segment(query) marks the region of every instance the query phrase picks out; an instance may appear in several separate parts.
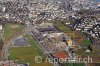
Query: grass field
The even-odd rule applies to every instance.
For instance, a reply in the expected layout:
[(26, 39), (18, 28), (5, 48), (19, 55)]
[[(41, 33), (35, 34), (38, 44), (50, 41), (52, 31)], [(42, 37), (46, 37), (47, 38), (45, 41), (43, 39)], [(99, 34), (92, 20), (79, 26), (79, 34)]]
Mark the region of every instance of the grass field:
[(55, 25), (57, 28), (65, 33), (73, 39), (80, 37), (80, 33), (79, 35), (76, 31), (71, 30), (71, 28), (62, 24), (59, 24)]
[(84, 39), (82, 42), (83, 46), (90, 46), (91, 45), (91, 41), (87, 39)]
[(20, 34), (24, 28), (24, 26), (19, 24), (15, 24), (7, 23), (4, 27), (3, 37), (4, 43), (7, 43), (11, 38), (16, 36)]
[(36, 41), (29, 35), (25, 35), (25, 36), (28, 40), (28, 41), (31, 46), (29, 47), (23, 47), (15, 48), (11, 48), (9, 51), (10, 55), (9, 56), (9, 60), (18, 60), (15, 62), (20, 63), (29, 63), (30, 65), (31, 66), (51, 66), (53, 65), (49, 63), (45, 63), (44, 61), (40, 63), (35, 63), (35, 57), (39, 55), (39, 56), (44, 57), (46, 56), (44, 55), (42, 50), (41, 49), (38, 45)]
[(62, 24), (56, 24), (55, 26), (59, 29), (64, 32), (71, 33), (73, 32), (70, 28)]

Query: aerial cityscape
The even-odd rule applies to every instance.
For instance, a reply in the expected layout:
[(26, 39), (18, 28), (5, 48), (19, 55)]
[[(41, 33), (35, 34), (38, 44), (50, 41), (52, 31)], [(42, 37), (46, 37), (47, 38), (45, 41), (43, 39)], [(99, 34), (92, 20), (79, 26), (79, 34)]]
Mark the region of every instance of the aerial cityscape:
[(100, 66), (100, 0), (0, 0), (0, 66)]

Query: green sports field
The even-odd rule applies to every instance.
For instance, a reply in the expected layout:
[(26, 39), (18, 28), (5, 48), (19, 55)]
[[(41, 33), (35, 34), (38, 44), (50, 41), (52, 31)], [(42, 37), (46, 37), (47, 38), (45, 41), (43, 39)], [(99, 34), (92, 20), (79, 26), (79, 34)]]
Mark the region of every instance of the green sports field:
[(29, 47), (25, 47), (13, 48), (12, 47), (9, 51), (10, 56), (9, 54), (9, 60), (14, 60), (18, 63), (29, 63), (30, 65), (31, 66), (51, 66), (53, 65), (49, 63), (45, 63), (44, 61), (40, 63), (36, 63), (35, 61), (35, 57), (38, 56), (40, 56), (44, 58), (45, 57), (44, 53), (40, 47), (39, 47), (37, 42), (33, 39), (31, 35), (24, 35), (27, 39), (29, 43), (31, 46)]

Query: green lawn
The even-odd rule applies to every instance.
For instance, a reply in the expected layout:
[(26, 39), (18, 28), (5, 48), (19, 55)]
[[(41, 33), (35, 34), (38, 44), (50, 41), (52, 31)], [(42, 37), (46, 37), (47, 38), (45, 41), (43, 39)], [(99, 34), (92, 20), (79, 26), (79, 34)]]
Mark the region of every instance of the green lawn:
[(59, 29), (64, 32), (71, 33), (73, 32), (70, 28), (62, 24), (56, 24), (55, 26)]
[(28, 37), (28, 41), (32, 48), (37, 49), (35, 50), (39, 53), (37, 54), (42, 56), (43, 54), (43, 52), (41, 48), (38, 44), (32, 37), (33, 36), (31, 36), (27, 34), (28, 35), (24, 35), (27, 39)]
[(11, 48), (9, 51), (10, 55), (9, 56), (9, 60), (18, 60), (15, 62), (20, 63), (29, 63), (30, 65), (31, 66), (51, 66), (51, 64), (49, 63), (45, 63), (43, 60), (43, 62), (38, 64), (36, 63), (35, 62), (35, 57), (39, 55), (40, 56), (45, 57), (44, 53), (41, 48), (40, 48), (35, 40), (29, 35), (24, 35), (28, 40), (28, 41), (31, 46), (29, 47), (23, 47), (15, 48)]
[(16, 24), (7, 23), (4, 27), (3, 38), (4, 42), (7, 43), (11, 38), (16, 36), (20, 34), (24, 28), (24, 25)]
[(60, 30), (64, 32), (69, 36), (74, 39), (75, 38), (80, 36), (80, 34), (75, 31), (71, 30), (71, 28), (67, 26), (66, 26), (63, 24), (56, 24), (55, 26)]
[(85, 39), (82, 41), (82, 45), (85, 46), (90, 46), (91, 45), (91, 41), (87, 39)]

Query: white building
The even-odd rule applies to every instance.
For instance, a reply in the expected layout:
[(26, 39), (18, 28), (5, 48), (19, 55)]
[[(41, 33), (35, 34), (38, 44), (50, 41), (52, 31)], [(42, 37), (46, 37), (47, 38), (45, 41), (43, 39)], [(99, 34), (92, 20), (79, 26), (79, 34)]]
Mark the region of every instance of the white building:
[(1, 24), (0, 27), (0, 31), (3, 29)]

